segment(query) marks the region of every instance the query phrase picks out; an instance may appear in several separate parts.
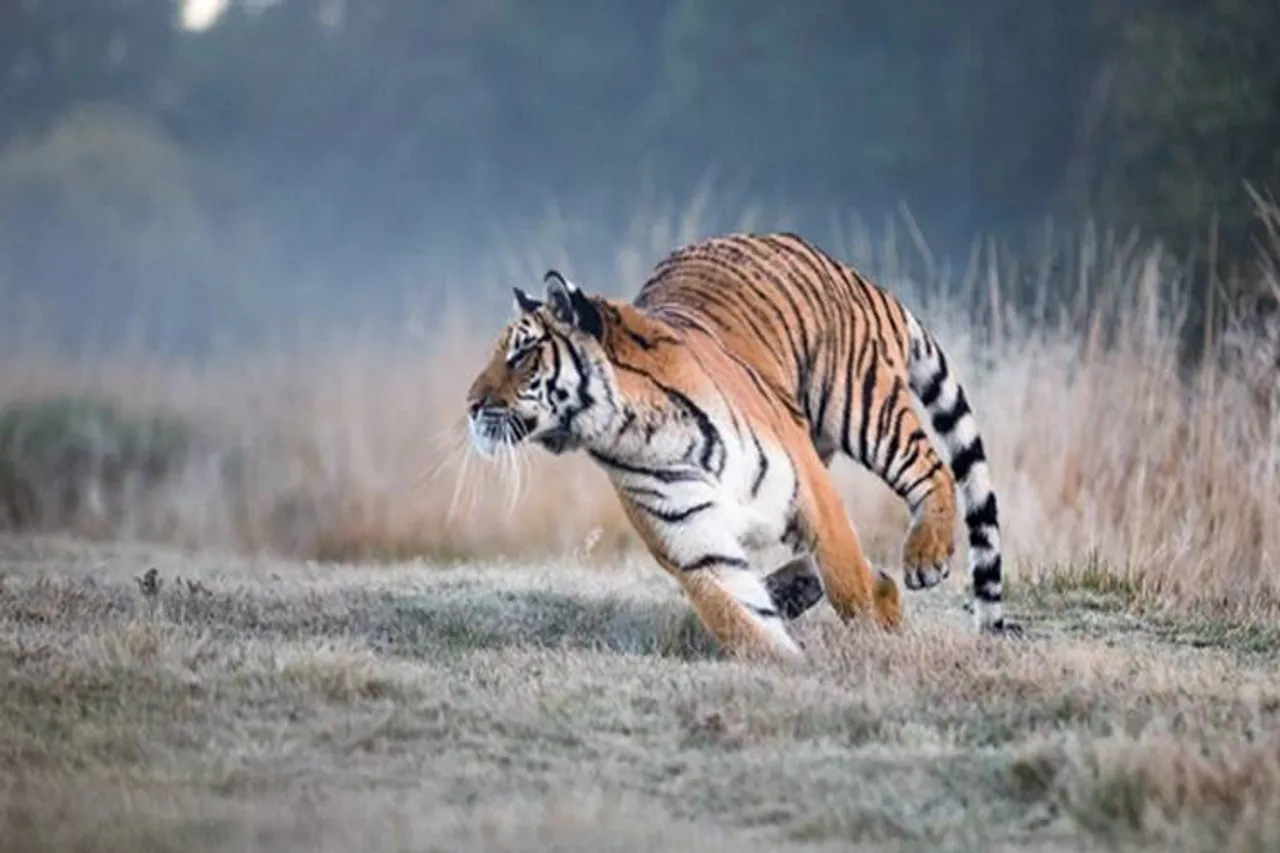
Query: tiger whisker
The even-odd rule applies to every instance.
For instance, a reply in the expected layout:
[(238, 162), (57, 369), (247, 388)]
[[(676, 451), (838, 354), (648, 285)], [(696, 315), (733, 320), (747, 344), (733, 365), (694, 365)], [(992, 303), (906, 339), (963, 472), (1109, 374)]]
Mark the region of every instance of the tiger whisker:
[(524, 476), (524, 455), (521, 450), (518, 433), (522, 428), (517, 424), (513, 423), (507, 434), (508, 439), (504, 456), (505, 464), (509, 466), (514, 479), (508, 491), (507, 512), (508, 519), (514, 514), (523, 490)]
[(444, 447), (442, 442), (434, 461), (423, 466), (413, 477), (410, 483), (410, 492), (415, 495), (427, 487), (430, 483), (447, 465), (455, 460), (466, 444), (468, 437), (464, 434), (453, 436), (452, 444)]
[(532, 462), (529, 454), (522, 452), (517, 455), (517, 462), (521, 469), (521, 476), (518, 482), (519, 488), (517, 494), (517, 500), (522, 501), (528, 491), (532, 478)]
[(454, 520), (461, 493), (464, 487), (470, 462), (474, 453), (473, 446), (469, 442), (463, 445), (461, 463), (457, 477), (449, 509), (446, 515), (446, 522), (451, 524)]

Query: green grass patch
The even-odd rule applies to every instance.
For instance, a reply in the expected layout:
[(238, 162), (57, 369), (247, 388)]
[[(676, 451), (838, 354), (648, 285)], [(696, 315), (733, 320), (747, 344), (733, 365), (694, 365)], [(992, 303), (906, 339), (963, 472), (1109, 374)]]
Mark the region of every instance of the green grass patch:
[(19, 530), (72, 526), (86, 518), (118, 520), (137, 493), (151, 491), (181, 470), (198, 439), (195, 428), (180, 418), (163, 412), (127, 413), (110, 403), (89, 397), (60, 396), (14, 402), (0, 409), (0, 524)]
[(1027, 596), (1038, 606), (1055, 609), (1063, 606), (1107, 611), (1129, 609), (1142, 603), (1147, 594), (1147, 586), (1141, 573), (1119, 568), (1102, 559), (1095, 550), (1082, 563), (1056, 567), (1040, 572), (1026, 587)]

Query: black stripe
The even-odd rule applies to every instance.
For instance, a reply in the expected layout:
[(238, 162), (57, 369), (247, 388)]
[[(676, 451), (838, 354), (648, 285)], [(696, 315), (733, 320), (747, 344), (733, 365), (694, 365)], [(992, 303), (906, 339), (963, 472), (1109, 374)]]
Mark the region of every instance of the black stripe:
[(858, 278), (866, 283), (873, 291), (881, 296), (884, 302), (887, 323), (897, 345), (897, 351), (905, 353), (907, 348), (906, 343), (906, 336), (907, 332), (903, 306), (900, 300), (893, 294), (873, 282), (858, 274)]
[[(693, 420), (700, 434), (702, 440), (698, 463), (703, 469), (709, 472), (713, 469), (712, 463), (717, 447), (723, 449), (723, 441), (718, 431), (705, 411), (684, 393), (658, 380), (654, 375), (643, 369), (621, 361), (615, 361), (614, 366), (643, 377), (664, 393), (672, 403), (685, 411)], [(715, 474), (722, 474), (727, 460), (727, 452), (721, 454), (720, 464), (716, 467)]]
[(849, 316), (848, 306), (842, 306), (845, 310), (840, 311), (834, 318), (824, 342), (824, 358), (820, 407), (813, 425), (818, 433), (827, 434), (827, 422), (828, 412), (840, 403), (839, 390), (845, 386), (841, 369), (850, 369), (845, 366), (846, 359), (854, 354), (855, 320)]
[[(893, 322), (894, 307), (892, 297), (882, 288), (860, 276), (859, 281), (863, 284), (864, 288), (869, 295), (869, 300), (873, 305), (873, 314), (876, 318), (877, 328), (877, 333), (883, 337), (883, 326), (888, 325), (896, 340), (901, 344), (901, 337)], [(875, 305), (878, 301), (882, 311), (876, 310)]]
[(957, 423), (967, 415), (971, 414), (971, 410), (965, 398), (963, 390), (958, 390), (956, 401), (951, 410), (942, 410), (933, 412), (932, 423), (935, 430), (941, 434), (946, 435), (953, 431)]
[[(902, 424), (909, 411), (909, 407), (905, 405), (899, 405), (889, 429), (889, 443), (886, 453), (884, 467), (884, 474), (886, 478), (901, 448), (902, 438)], [(895, 391), (901, 390), (901, 381), (895, 383)], [(889, 485), (894, 486), (894, 480), (889, 480)], [(895, 392), (895, 401), (897, 396)]]
[(725, 353), (742, 368), (760, 395), (781, 406), (796, 420), (801, 421), (806, 419), (805, 413), (797, 406), (794, 398), (788, 391), (777, 387), (760, 374), (753, 365), (748, 362), (733, 350), (729, 350)]
[(633, 498), (631, 502), (650, 515), (668, 524), (677, 524), (687, 520), (691, 517), (714, 506), (714, 502), (710, 501), (702, 502), (681, 510), (662, 510), (637, 501)]
[(728, 413), (735, 437), (740, 445), (742, 436), (741, 425), (736, 413), (736, 409), (722, 387), (715, 386), (721, 398), (726, 404), (725, 408)]
[[(770, 326), (780, 344), (785, 341), (794, 358), (801, 347), (792, 334), (792, 325), (788, 320), (782, 308), (770, 298), (769, 292), (758, 287), (756, 281), (745, 273), (741, 268), (730, 265), (716, 258), (703, 258), (699, 260), (721, 271), (726, 275), (738, 281), (739, 285), (749, 290), (754, 299), (751, 303), (744, 303), (741, 307), (744, 318), (753, 317), (755, 312), (749, 309), (763, 304), (773, 310), (775, 323)], [(753, 322), (748, 322), (754, 332), (762, 341), (765, 337), (764, 332)], [(710, 280), (707, 284), (716, 284)], [(776, 333), (781, 329), (782, 335)]]
[(974, 466), (985, 461), (985, 451), (981, 438), (976, 438), (973, 442), (959, 450), (951, 462), (951, 467), (957, 481), (964, 482)]
[(633, 497), (641, 496), (654, 498), (660, 500), (666, 500), (668, 496), (666, 493), (660, 490), (641, 486), (635, 486), (627, 485), (624, 490), (627, 494)]
[(740, 602), (748, 611), (759, 617), (767, 619), (771, 618), (775, 619), (780, 618), (779, 611), (773, 608), (758, 607), (744, 602)]
[[(741, 267), (732, 265), (714, 256), (691, 256), (681, 259), (679, 269), (672, 267), (671, 274), (680, 273), (682, 286), (673, 300), (678, 303), (685, 301), (680, 296), (692, 295), (703, 301), (711, 301), (738, 315), (760, 340), (774, 336), (780, 345), (785, 343), (794, 354), (799, 345), (791, 335), (790, 325), (780, 307), (771, 301), (766, 292), (758, 288)], [(766, 330), (755, 322), (754, 312), (748, 310), (748, 304), (721, 298), (726, 280), (748, 290), (755, 299), (752, 305), (766, 304), (774, 310), (776, 322), (768, 328), (775, 334), (767, 337)], [(661, 301), (655, 289), (646, 285), (633, 303), (640, 307), (653, 306)], [(700, 265), (710, 267), (712, 272), (705, 273), (699, 270)], [(740, 293), (733, 289), (730, 294), (740, 299)], [(700, 310), (705, 310), (705, 306), (695, 305)], [(780, 329), (786, 337), (778, 335)], [(722, 278), (713, 277), (718, 272)]]
[[(802, 520), (799, 512), (792, 511), (788, 517), (784, 530), (780, 537), (780, 542), (794, 550), (798, 550), (801, 545), (811, 548), (813, 543), (804, 541), (806, 537), (806, 530), (802, 529)], [(792, 503), (793, 507), (798, 489), (798, 484), (793, 489)]]
[(918, 477), (910, 483), (899, 492), (905, 499), (918, 487), (932, 478), (937, 471), (942, 467), (942, 463), (936, 459), (925, 473)]
[(992, 563), (987, 565), (980, 564), (974, 566), (973, 581), (973, 590), (976, 598), (985, 603), (995, 603), (1001, 600), (1002, 594), (992, 589), (1000, 582), (1002, 571), (1002, 560), (998, 555)]
[(987, 534), (985, 527), (979, 526), (973, 526), (969, 528), (968, 540), (970, 548), (991, 549), (991, 542)]
[(757, 470), (751, 486), (751, 494), (753, 498), (758, 495), (766, 476), (769, 466), (767, 455), (764, 450), (754, 429), (750, 429), (750, 434), (758, 457)]
[[(579, 374), (579, 378), (576, 389), (576, 406), (569, 406), (561, 418), (561, 425), (563, 429), (569, 430), (575, 418), (593, 405), (595, 401), (588, 389), (590, 375), (584, 360), (572, 345), (565, 341), (565, 346)], [(558, 348), (553, 348), (553, 352), (558, 352)], [(557, 357), (557, 362), (561, 361)]]
[(551, 376), (547, 380), (548, 384), (554, 387), (561, 374), (563, 365), (559, 347), (554, 344), (557, 343), (548, 336), (547, 337), (551, 344), (552, 364)]
[(749, 569), (749, 563), (743, 558), (719, 554), (708, 554), (680, 567), (682, 571), (689, 572), (703, 570), (715, 566), (725, 566), (734, 568)]
[(821, 428), (825, 422), (826, 412), (828, 408), (832, 394), (832, 386), (835, 371), (825, 363), (835, 353), (835, 348), (828, 346), (822, 350), (823, 363), (819, 372), (817, 412), (811, 415), (811, 420)]
[(921, 456), (918, 444), (915, 440), (916, 436), (924, 436), (917, 428), (908, 439), (908, 450), (903, 456), (896, 470), (887, 473), (887, 481), (895, 490), (901, 493), (898, 484), (901, 478)]
[(870, 361), (866, 372), (862, 378), (862, 387), (859, 430), (859, 457), (865, 466), (871, 467), (867, 456), (867, 446), (872, 407), (874, 403), (875, 381), (877, 373), (878, 359), (874, 358)]
[(873, 336), (867, 335), (858, 349), (850, 351), (850, 359), (845, 378), (846, 382), (844, 403), (842, 416), (841, 439), (842, 449), (847, 456), (855, 457), (850, 440), (851, 419), (854, 394), (854, 384), (857, 374), (857, 365), (862, 362), (864, 353), (870, 348), (874, 340)]
[(898, 299), (849, 264), (839, 261), (820, 246), (813, 242), (792, 234), (791, 236), (803, 245), (807, 251), (825, 261), (829, 268), (838, 272), (849, 296), (855, 297), (861, 292), (874, 314), (874, 306), (870, 305), (870, 297), (879, 296), (884, 306), (884, 314), (900, 350), (905, 348), (904, 334), (906, 325), (903, 307)]
[(965, 516), (966, 523), (970, 526), (998, 526), (997, 502), (994, 493), (989, 493), (982, 504), (968, 509)]
[[(831, 282), (830, 271), (823, 266), (821, 258), (816, 255), (806, 241), (793, 234), (782, 233), (774, 235), (764, 235), (760, 238), (761, 242), (777, 251), (783, 264), (792, 272), (797, 289), (809, 304), (813, 317), (820, 317), (821, 303), (833, 295), (829, 286)], [(800, 264), (804, 269), (797, 272), (796, 264)], [(788, 245), (789, 239), (798, 245)], [(817, 302), (812, 301), (809, 297), (813, 297)]]
[[(778, 259), (790, 274), (792, 286), (805, 302), (809, 310), (809, 316), (816, 320), (822, 317), (823, 304), (830, 295), (828, 287), (830, 276), (807, 250), (809, 245), (803, 240), (792, 236), (800, 246), (788, 246), (784, 241), (772, 236), (766, 235), (760, 238), (762, 243), (774, 249), (778, 254)], [(800, 264), (804, 269), (797, 269), (796, 264)]]
[(683, 482), (704, 482), (705, 478), (701, 472), (667, 468), (660, 469), (628, 464), (609, 456), (600, 451), (588, 448), (588, 453), (598, 462), (604, 466), (628, 473), (651, 477), (659, 481), (668, 483)]
[(718, 286), (720, 282), (708, 274), (703, 274), (695, 270), (683, 273), (687, 283), (682, 292), (696, 297), (696, 307), (699, 312), (715, 322), (717, 326), (724, 327), (731, 326), (735, 323), (727, 321), (726, 317), (750, 327), (753, 334), (762, 335), (761, 329), (750, 322), (741, 302), (732, 298), (736, 293)]
[(790, 308), (794, 316), (794, 320), (791, 324), (799, 331), (802, 350), (793, 354), (797, 363), (805, 368), (805, 372), (809, 373), (808, 362), (811, 349), (808, 326), (805, 321), (805, 316), (787, 284), (787, 279), (775, 270), (773, 261), (777, 260), (776, 254), (766, 254), (761, 246), (745, 237), (735, 241), (745, 254), (755, 259), (762, 275), (772, 287), (772, 294), (783, 298)]
[(932, 407), (941, 394), (942, 388), (946, 375), (943, 371), (936, 371), (929, 379), (923, 388), (919, 391), (919, 397), (922, 404), (927, 409)]
[[(901, 389), (901, 381), (895, 378), (890, 391), (886, 398), (881, 404), (880, 414), (877, 420), (875, 433), (873, 437), (873, 448), (872, 459), (878, 458), (881, 445), (889, 433), (891, 419), (897, 410), (896, 405)], [(892, 457), (887, 455), (885, 465), (886, 469)]]
[[(672, 387), (659, 384), (662, 389), (672, 401), (686, 410), (693, 419), (703, 440), (702, 450), (698, 463), (704, 470), (711, 471), (715, 450), (723, 443), (718, 431), (705, 411), (686, 395)], [(723, 454), (720, 463), (716, 471), (717, 475), (722, 474), (725, 466), (727, 454)]]
[(624, 331), (630, 340), (636, 344), (642, 349), (648, 351), (656, 348), (656, 344), (629, 327), (625, 327)]

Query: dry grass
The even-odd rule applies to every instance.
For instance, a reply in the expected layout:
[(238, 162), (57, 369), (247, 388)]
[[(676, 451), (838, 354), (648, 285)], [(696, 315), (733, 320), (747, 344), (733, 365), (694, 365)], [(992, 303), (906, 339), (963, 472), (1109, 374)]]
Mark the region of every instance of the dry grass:
[[(1034, 584), (1104, 586), (1128, 591), (1131, 604), (1249, 622), (1280, 616), (1280, 323), (1243, 323), (1234, 327), (1228, 355), (1189, 375), (1177, 352), (1184, 331), (1177, 294), (1191, 287), (1155, 253), (1127, 243), (1085, 240), (1069, 262), (1026, 272), (979, 258), (959, 277), (927, 260), (917, 286), (891, 240), (879, 253), (851, 238), (835, 249), (885, 273), (940, 335), (975, 404), (1000, 491), (1013, 591)], [(130, 504), (120, 524), (87, 517), (58, 523), (57, 530), (319, 559), (426, 556), (438, 560), (544, 557), (572, 553), (606, 563), (637, 545), (602, 474), (584, 458), (554, 459), (533, 450), (523, 457), (521, 470), (488, 468), (462, 451), (461, 404), (468, 381), (502, 318), (488, 312), (434, 309), (435, 324), (413, 335), (373, 334), (219, 358), (195, 366), (159, 363), (143, 353), (77, 362), (28, 344), (0, 363), (0, 404), (60, 394), (95, 395), (134, 412), (163, 411), (198, 425), (204, 449), (166, 487)], [(906, 522), (906, 511), (884, 485), (843, 459), (834, 469), (851, 513), (874, 559), (894, 564)], [(614, 258), (615, 273), (585, 285), (625, 294), (662, 250), (699, 232), (695, 208), (683, 222), (664, 225)], [(492, 276), (475, 285), (476, 291), (508, 293), (510, 280)], [(1279, 237), (1261, 272), (1274, 279)], [(1263, 206), (1268, 223), (1280, 223), (1277, 210)], [(1020, 292), (1024, 310), (1014, 311), (1013, 292)], [(978, 323), (966, 307), (984, 306)]]
[(1263, 850), (1279, 843), (1280, 749), (1271, 737), (1280, 709), (1273, 655), (1166, 639), (1153, 625), (1119, 613), (1071, 606), (1033, 610), (1035, 634), (1020, 645), (985, 641), (970, 633), (956, 589), (915, 598), (906, 636), (890, 638), (842, 626), (826, 606), (796, 623), (812, 662), (800, 668), (750, 666), (723, 659), (691, 619), (673, 584), (642, 561), (625, 561), (608, 574), (573, 562), (521, 567), (501, 563), (446, 569), (424, 564), (348, 566), (237, 559), (131, 546), (89, 546), (58, 539), (8, 538), (0, 547), (0, 850), (406, 850), (1093, 849), (1111, 842), (1152, 849)]

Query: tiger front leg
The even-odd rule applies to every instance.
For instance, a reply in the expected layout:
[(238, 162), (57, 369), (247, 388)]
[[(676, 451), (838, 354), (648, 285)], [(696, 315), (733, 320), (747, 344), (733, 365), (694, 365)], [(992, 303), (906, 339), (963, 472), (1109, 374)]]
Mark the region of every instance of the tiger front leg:
[(803, 653), (786, 629), (782, 615), (762, 580), (752, 572), (741, 544), (725, 532), (726, 526), (708, 518), (697, 524), (676, 528), (653, 521), (624, 498), (624, 508), (654, 558), (677, 580), (701, 622), (728, 653), (744, 657), (794, 661), (803, 660)]
[(787, 631), (783, 618), (761, 579), (751, 572), (746, 563), (734, 561), (717, 563), (692, 569), (686, 567), (672, 569), (696, 613), (706, 628), (729, 653), (746, 658), (763, 658), (784, 661), (800, 661), (804, 659), (803, 652)]

